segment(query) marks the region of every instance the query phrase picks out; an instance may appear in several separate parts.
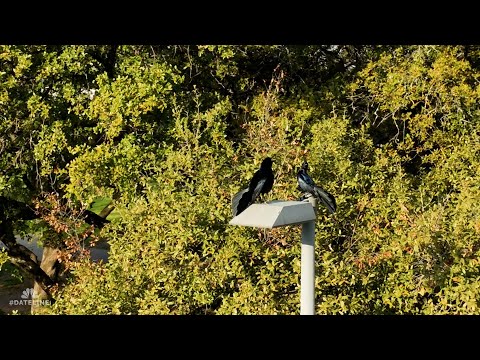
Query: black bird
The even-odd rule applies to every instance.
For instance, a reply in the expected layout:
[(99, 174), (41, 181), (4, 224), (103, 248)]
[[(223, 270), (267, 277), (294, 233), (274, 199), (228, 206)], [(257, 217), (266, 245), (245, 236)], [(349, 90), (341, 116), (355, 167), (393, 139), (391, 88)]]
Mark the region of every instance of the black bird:
[(297, 179), (300, 190), (306, 193), (310, 193), (324, 204), (330, 212), (330, 213), (334, 213), (336, 210), (336, 202), (334, 197), (326, 191), (320, 187), (315, 184), (315, 183), (307, 173), (309, 167), (307, 162), (305, 160), (297, 174)]
[(232, 210), (233, 216), (237, 216), (249, 206), (262, 194), (268, 193), (272, 188), (274, 181), (274, 175), (272, 171), (272, 160), (270, 157), (266, 157), (262, 162), (259, 170), (256, 171), (249, 183), (248, 187), (235, 194), (232, 201)]

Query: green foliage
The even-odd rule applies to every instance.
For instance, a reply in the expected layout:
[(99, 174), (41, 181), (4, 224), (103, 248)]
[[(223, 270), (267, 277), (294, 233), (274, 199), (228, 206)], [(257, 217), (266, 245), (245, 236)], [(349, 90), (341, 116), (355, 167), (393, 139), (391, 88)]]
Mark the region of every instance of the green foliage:
[(3, 268), (4, 264), (6, 264), (8, 260), (8, 256), (5, 250), (6, 249), (1, 249), (0, 252), (0, 270), (2, 270), (2, 266)]
[(0, 277), (2, 285), (7, 287), (20, 284), (24, 282), (24, 278), (22, 274), (19, 269), (12, 265), (9, 261), (6, 252), (2, 249), (0, 252)]
[[(100, 214), (102, 210), (103, 210), (112, 203), (112, 199), (107, 197), (98, 197), (100, 198), (95, 198), (91, 204), (88, 210), (89, 210), (97, 214)], [(120, 218), (121, 215), (117, 209), (115, 209), (105, 218), (110, 221), (114, 221)]]
[[(320, 206), (316, 223), (316, 312), (322, 314), (479, 314), (480, 152), (478, 48), (455, 46), (360, 47), (350, 46), (205, 46), (3, 46), (0, 50), (0, 195), (32, 202), (47, 192), (98, 213), (110, 202), (116, 208), (107, 219), (114, 220), (97, 234), (110, 245), (108, 262), (77, 261), (64, 287), (60, 286), (50, 312), (61, 314), (299, 314), (300, 227), (289, 227), (266, 231), (229, 226), (231, 197), (249, 180), (265, 156), (274, 158), (275, 185), (266, 200), (299, 198), (295, 175), (304, 158), (308, 159), (313, 179), (336, 197), (338, 211), (332, 215)], [(17, 223), (14, 231), (55, 237), (46, 222)]]

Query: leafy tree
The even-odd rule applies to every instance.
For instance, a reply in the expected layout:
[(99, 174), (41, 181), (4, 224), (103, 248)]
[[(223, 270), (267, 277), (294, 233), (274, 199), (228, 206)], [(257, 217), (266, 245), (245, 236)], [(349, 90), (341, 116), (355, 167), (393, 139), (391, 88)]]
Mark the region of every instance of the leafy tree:
[[(295, 314), (299, 312), (300, 255), (300, 227), (286, 227), (264, 232), (257, 229), (229, 226), (231, 196), (243, 187), (266, 155), (274, 158), (275, 184), (267, 199), (298, 199), (295, 175), (304, 158), (308, 159), (313, 179), (336, 197), (338, 209), (333, 216), (320, 207), (316, 224), (316, 312), (326, 314), (478, 314), (479, 161), (478, 48), (470, 46), (6, 46), (1, 48), (0, 101), (2, 120), (0, 124), (0, 239), (7, 247), (8, 259), (30, 272), (56, 304), (42, 311), (64, 314)], [(41, 265), (15, 241), (15, 235), (37, 234), (47, 250)], [(99, 240), (110, 243), (109, 262), (91, 262), (87, 250)], [(91, 205), (110, 203), (103, 211)]]
[[(172, 87), (179, 78), (167, 64), (146, 65), (139, 56), (120, 57), (125, 49), (119, 47), (63, 46), (4, 46), (1, 50), (1, 103), (3, 119), (0, 124), (1, 153), (0, 162), (2, 171), (0, 175), (1, 208), (0, 239), (6, 246), (10, 260), (33, 276), (47, 297), (51, 297), (60, 258), (55, 254), (70, 242), (77, 244), (90, 234), (70, 221), (79, 218), (96, 227), (104, 226), (103, 218), (112, 210), (107, 210), (100, 217), (86, 209), (97, 196), (110, 196), (114, 199), (120, 193), (136, 187), (142, 170), (139, 166), (149, 155), (147, 151), (140, 159), (135, 157), (141, 144), (135, 144), (131, 136), (124, 137), (125, 129), (131, 129), (145, 136), (152, 136), (151, 132), (163, 132), (163, 128), (143, 124), (136, 119), (144, 113), (148, 119), (153, 111), (161, 112), (164, 108), (164, 97), (172, 92)], [(41, 242), (54, 253), (39, 264), (33, 253), (16, 242), (14, 233), (23, 234), (42, 233)], [(116, 92), (116, 101), (104, 106), (112, 91)], [(135, 72), (148, 69), (138, 81)], [(127, 53), (135, 54), (135, 49), (126, 48)], [(97, 176), (87, 176), (97, 169)], [(114, 74), (117, 66), (122, 75)], [(124, 164), (114, 168), (118, 161)], [(95, 95), (101, 89), (101, 97)]]

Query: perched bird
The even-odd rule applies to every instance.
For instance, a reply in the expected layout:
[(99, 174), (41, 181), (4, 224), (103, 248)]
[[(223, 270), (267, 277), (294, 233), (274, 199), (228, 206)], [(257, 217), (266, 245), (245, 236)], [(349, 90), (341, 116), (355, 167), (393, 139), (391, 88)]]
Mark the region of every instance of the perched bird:
[(299, 187), (303, 192), (312, 194), (312, 195), (323, 203), (332, 214), (336, 211), (336, 202), (334, 197), (326, 191), (320, 187), (316, 185), (307, 172), (309, 168), (308, 164), (305, 160), (297, 174), (297, 179)]
[(249, 206), (262, 194), (268, 193), (272, 188), (274, 181), (274, 175), (272, 171), (272, 160), (270, 157), (266, 157), (262, 162), (260, 168), (255, 173), (249, 183), (248, 187), (240, 191), (233, 197), (232, 204), (232, 210), (233, 216), (237, 216)]

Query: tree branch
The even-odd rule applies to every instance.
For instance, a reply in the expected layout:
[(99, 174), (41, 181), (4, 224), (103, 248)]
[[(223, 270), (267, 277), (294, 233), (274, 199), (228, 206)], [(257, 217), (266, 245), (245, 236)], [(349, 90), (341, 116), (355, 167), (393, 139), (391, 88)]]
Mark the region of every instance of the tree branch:
[[(0, 195), (0, 241), (6, 246), (8, 255), (11, 262), (25, 272), (31, 275), (34, 279), (46, 293), (48, 297), (52, 301), (51, 288), (56, 284), (41, 267), (35, 254), (27, 248), (16, 241), (13, 229), (13, 223), (18, 220), (31, 220), (39, 217), (35, 210), (25, 203), (10, 199)], [(85, 209), (83, 219), (87, 223), (100, 228), (110, 221), (105, 218), (113, 211), (114, 207), (106, 206), (99, 215), (91, 211)]]
[(35, 254), (27, 248), (16, 241), (10, 222), (2, 217), (0, 225), (0, 241), (6, 246), (8, 255), (12, 263), (24, 271), (33, 276), (34, 280), (39, 284), (46, 293), (49, 299), (52, 299), (50, 288), (55, 284), (49, 276), (42, 270)]
[(26, 204), (15, 200), (9, 199), (3, 196), (0, 196), (0, 219), (7, 219), (12, 217), (13, 214), (16, 219), (23, 220), (30, 220), (38, 218), (38, 216), (32, 208)]
[(100, 216), (93, 212), (89, 210), (85, 210), (84, 212), (83, 219), (85, 222), (98, 228), (102, 228), (105, 224), (110, 222), (111, 221), (105, 219), (105, 217), (109, 215), (108, 214), (104, 217)]

